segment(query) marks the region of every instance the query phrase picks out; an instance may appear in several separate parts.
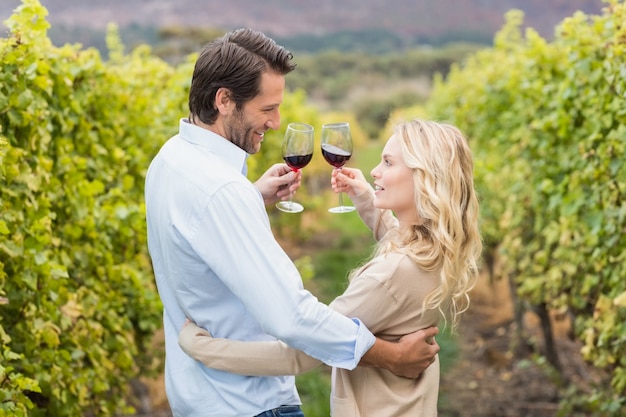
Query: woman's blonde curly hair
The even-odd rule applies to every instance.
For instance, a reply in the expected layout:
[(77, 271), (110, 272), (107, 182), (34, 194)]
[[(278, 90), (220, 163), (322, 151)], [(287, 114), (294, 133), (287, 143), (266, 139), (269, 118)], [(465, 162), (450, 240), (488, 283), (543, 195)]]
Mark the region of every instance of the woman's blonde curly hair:
[(388, 233), (380, 242), (374, 256), (400, 251), (405, 253), (424, 269), (429, 271), (440, 270), (440, 285), (427, 296), (424, 302), (424, 309), (439, 309), (446, 321), (450, 318), (452, 330), (456, 328), (461, 314), (469, 307), (469, 293), (476, 283), (479, 259), (482, 251), (482, 245), (479, 227), (479, 204), (474, 187), (472, 154), (466, 139), (460, 130), (451, 124), (416, 119), (396, 124), (394, 134), (400, 144), (404, 163), (412, 169), (415, 188), (415, 199), (419, 220), (409, 228)]

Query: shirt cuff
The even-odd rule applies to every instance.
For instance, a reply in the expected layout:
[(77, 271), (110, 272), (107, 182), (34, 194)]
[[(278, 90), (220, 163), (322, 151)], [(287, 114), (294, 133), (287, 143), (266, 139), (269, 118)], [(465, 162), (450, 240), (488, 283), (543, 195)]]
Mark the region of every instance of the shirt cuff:
[(338, 361), (334, 361), (331, 366), (351, 370), (355, 369), (367, 351), (374, 345), (376, 338), (366, 326), (357, 318), (351, 318), (358, 326), (357, 337), (354, 352), (354, 357), (352, 360)]

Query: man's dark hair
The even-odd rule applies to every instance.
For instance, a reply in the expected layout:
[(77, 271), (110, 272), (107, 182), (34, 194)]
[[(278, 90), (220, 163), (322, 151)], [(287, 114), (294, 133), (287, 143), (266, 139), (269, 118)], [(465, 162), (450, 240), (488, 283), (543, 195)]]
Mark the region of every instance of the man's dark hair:
[(196, 119), (206, 124), (211, 124), (217, 119), (217, 111), (215, 107), (215, 98), (218, 88), (227, 88), (230, 92), (231, 98), (236, 104), (237, 109), (241, 109), (244, 103), (252, 99), (260, 93), (261, 74), (269, 71), (284, 75), (295, 69), (295, 65), (292, 61), (293, 56), (290, 52), (262, 33), (249, 29), (238, 29), (208, 43), (201, 52), (195, 65), (189, 96), (189, 107), (192, 119)]

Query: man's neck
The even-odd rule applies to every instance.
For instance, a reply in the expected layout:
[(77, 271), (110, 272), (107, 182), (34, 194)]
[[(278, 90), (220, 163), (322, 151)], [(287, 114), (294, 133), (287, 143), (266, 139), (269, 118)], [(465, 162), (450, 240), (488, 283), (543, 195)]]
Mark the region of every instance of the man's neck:
[(202, 128), (210, 131), (228, 140), (230, 140), (226, 136), (222, 123), (219, 122), (219, 118), (215, 123), (209, 125), (203, 122), (196, 117), (192, 117), (194, 116), (190, 114), (189, 119), (190, 123)]

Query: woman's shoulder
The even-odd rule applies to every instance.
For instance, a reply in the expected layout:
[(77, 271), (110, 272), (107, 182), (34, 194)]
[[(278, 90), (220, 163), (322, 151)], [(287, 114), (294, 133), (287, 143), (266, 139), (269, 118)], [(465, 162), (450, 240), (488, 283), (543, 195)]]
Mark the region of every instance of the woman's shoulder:
[(399, 290), (404, 294), (411, 294), (417, 297), (422, 300), (430, 292), (440, 285), (440, 270), (427, 270), (422, 267), (412, 258), (406, 254), (394, 255), (397, 260), (397, 265), (393, 274), (390, 278), (390, 285)]
[(427, 296), (440, 285), (440, 276), (439, 271), (428, 271), (421, 267), (407, 254), (393, 251), (387, 254), (378, 256), (371, 260), (366, 269), (356, 276), (354, 280), (362, 280), (355, 285), (364, 293), (363, 288), (368, 288), (367, 297), (378, 297), (380, 303), (382, 293), (387, 298), (387, 308), (393, 307), (393, 311), (404, 312), (385, 324), (385, 328), (389, 334), (400, 334), (404, 331), (410, 329), (418, 330), (414, 326), (427, 326), (437, 322), (439, 312), (430, 313), (425, 316), (421, 315), (423, 308), (422, 303)]
[(407, 254), (399, 251), (395, 251), (384, 254), (378, 255), (365, 265), (364, 269), (368, 269), (372, 272), (379, 271), (385, 271), (382, 275), (388, 279), (396, 279), (404, 277), (411, 279), (418, 277), (437, 279), (438, 275), (438, 271), (428, 271), (423, 268), (412, 258)]

